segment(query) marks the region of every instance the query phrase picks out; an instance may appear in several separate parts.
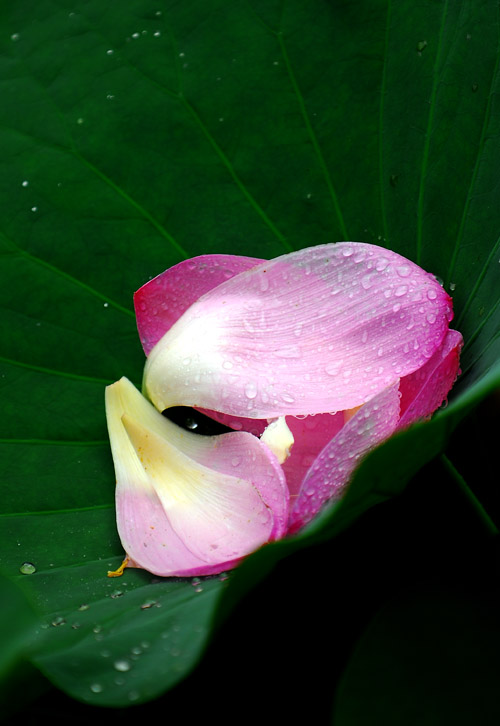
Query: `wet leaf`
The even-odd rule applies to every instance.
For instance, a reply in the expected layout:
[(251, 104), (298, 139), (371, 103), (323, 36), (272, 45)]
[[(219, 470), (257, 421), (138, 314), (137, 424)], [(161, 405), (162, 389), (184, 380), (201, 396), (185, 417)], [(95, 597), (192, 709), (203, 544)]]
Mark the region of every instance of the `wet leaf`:
[[(92, 0), (82, 3), (25, 0), (1, 7), (0, 197), (1, 201), (0, 370), (3, 400), (0, 442), (5, 463), (0, 521), (0, 561), (6, 573), (22, 580), (42, 613), (31, 658), (51, 680), (75, 697), (100, 705), (120, 705), (153, 698), (183, 677), (199, 659), (212, 628), (277, 561), (295, 549), (335, 536), (368, 508), (400, 491), (420, 466), (444, 449), (453, 426), (499, 384), (499, 306), (500, 212), (497, 187), (500, 150), (498, 104), (499, 57), (497, 2), (400, 2), (361, 0), (351, 3), (198, 0), (188, 3), (133, 1), (124, 9)], [(397, 250), (438, 276), (453, 295), (457, 326), (464, 334), (463, 374), (446, 409), (429, 424), (417, 427), (387, 444), (365, 461), (342, 505), (324, 514), (303, 535), (256, 553), (225, 583), (215, 579), (194, 587), (190, 581), (153, 582), (145, 572), (127, 572), (122, 582), (105, 578), (122, 556), (113, 518), (114, 478), (105, 429), (103, 386), (125, 374), (139, 385), (144, 361), (132, 310), (132, 293), (147, 280), (183, 258), (213, 251), (271, 258), (289, 250), (343, 239), (371, 242)], [(37, 567), (31, 576), (18, 572), (25, 561)]]

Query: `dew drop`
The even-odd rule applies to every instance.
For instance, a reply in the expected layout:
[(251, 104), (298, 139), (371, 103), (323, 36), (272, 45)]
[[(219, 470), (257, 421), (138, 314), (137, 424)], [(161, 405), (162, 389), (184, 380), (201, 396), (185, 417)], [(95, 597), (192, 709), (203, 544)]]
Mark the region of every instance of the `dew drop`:
[(114, 51), (113, 49), (109, 49), (106, 51), (107, 55), (113, 55)]
[(185, 424), (186, 428), (193, 431), (197, 429), (198, 427), (198, 423), (192, 418), (187, 418), (185, 422)]
[(92, 683), (90, 686), (90, 690), (94, 693), (101, 693), (103, 690), (103, 688), (101, 684), (99, 683)]
[(245, 387), (245, 394), (248, 399), (255, 399), (257, 395), (257, 386), (253, 383), (248, 383)]
[(87, 604), (83, 604), (77, 609), (80, 611), (84, 611), (88, 610), (90, 606)]
[(113, 665), (116, 670), (120, 672), (126, 672), (130, 670), (131, 666), (131, 665), (129, 661), (125, 659), (117, 659), (119, 660), (114, 661)]
[(406, 285), (403, 285), (399, 286), (395, 289), (394, 294), (396, 297), (400, 297), (405, 295), (408, 291), (408, 287)]
[(19, 40), (20, 37), (19, 33), (14, 33), (10, 36), (11, 40), (11, 41), (15, 42)]
[(456, 283), (452, 282), (451, 281), (449, 285), (450, 291), (452, 291), (453, 292), (456, 288)]
[(410, 275), (411, 271), (410, 267), (407, 265), (402, 265), (397, 268), (397, 270), (398, 274), (402, 277), (407, 277)]
[(427, 295), (427, 296), (429, 300), (433, 300), (437, 298), (437, 293), (435, 289), (432, 288), (428, 290)]
[(36, 572), (36, 566), (29, 562), (24, 562), (19, 569), (22, 574), (28, 575), (32, 574)]
[(157, 601), (155, 600), (149, 600), (145, 602), (140, 606), (142, 610), (149, 609), (157, 604)]
[(110, 596), (112, 599), (116, 599), (120, 597), (124, 594), (123, 591), (119, 590), (116, 590), (110, 594)]
[(62, 616), (58, 616), (51, 621), (51, 625), (55, 627), (57, 627), (65, 624), (67, 622), (66, 621)]
[(29, 184), (30, 183), (26, 180), (25, 179), (22, 183), (23, 188), (24, 187), (27, 187)]

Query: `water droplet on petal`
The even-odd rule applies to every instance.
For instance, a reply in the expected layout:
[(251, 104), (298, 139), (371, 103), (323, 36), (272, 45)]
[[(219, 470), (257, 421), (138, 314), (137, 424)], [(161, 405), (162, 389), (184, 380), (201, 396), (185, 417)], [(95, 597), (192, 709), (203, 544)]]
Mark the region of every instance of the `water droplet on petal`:
[(435, 289), (433, 288), (432, 288), (428, 290), (427, 295), (427, 296), (429, 300), (433, 300), (437, 298), (437, 293)]
[(253, 383), (248, 383), (245, 387), (245, 394), (248, 399), (252, 399), (256, 398), (257, 394), (257, 386)]

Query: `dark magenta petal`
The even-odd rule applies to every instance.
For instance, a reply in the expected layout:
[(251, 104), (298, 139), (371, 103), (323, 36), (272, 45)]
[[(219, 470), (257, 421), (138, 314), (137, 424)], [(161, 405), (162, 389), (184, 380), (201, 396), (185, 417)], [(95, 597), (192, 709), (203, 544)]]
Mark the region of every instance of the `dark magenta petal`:
[(429, 361), (421, 368), (400, 380), (401, 403), (401, 417), (399, 428), (405, 428), (415, 421), (429, 417), (443, 402), (456, 379), (459, 371), (459, 357), (463, 342), (462, 335), (457, 331), (449, 330), (442, 344)]
[(344, 415), (342, 411), (335, 414), (323, 413), (299, 419), (295, 417), (287, 416), (286, 421), (294, 437), (294, 443), (289, 458), (282, 464), (290, 494), (292, 507), (307, 472), (318, 455), (325, 446), (340, 430), (344, 424)]
[(289, 533), (295, 532), (314, 518), (327, 501), (340, 499), (353, 473), (363, 456), (391, 435), (397, 428), (400, 412), (400, 404), (399, 381), (380, 393), (360, 408), (324, 448), (314, 462), (307, 473), (290, 516)]
[(205, 255), (183, 261), (154, 278), (140, 288), (134, 295), (134, 302), (138, 331), (146, 356), (156, 344), (186, 310), (201, 296), (236, 275), (263, 261), (255, 258), (213, 254)]

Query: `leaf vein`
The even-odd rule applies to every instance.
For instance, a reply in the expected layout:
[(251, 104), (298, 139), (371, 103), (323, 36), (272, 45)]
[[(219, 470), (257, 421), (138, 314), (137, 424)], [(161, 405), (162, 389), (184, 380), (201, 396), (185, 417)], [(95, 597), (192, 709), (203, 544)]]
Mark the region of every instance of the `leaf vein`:
[(443, 45), (443, 36), (448, 7), (448, 0), (445, 0), (443, 10), (438, 39), (438, 43), (433, 71), (433, 80), (431, 94), (427, 127), (425, 135), (424, 150), (423, 150), (417, 207), (417, 239), (416, 262), (420, 264), (422, 252), (423, 220), (424, 190), (426, 176), (429, 159), (431, 133), (434, 120), (438, 83), (438, 71), (440, 64)]
[(314, 150), (327, 187), (331, 198), (343, 239), (348, 240), (349, 237), (335, 188), (321, 148), (311, 123), (304, 99), (295, 76), (286, 47), (282, 32), (280, 30), (277, 34), (278, 41), (289, 78), (297, 100), (309, 138)]

